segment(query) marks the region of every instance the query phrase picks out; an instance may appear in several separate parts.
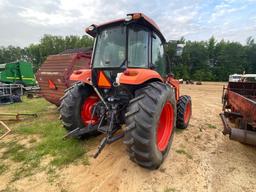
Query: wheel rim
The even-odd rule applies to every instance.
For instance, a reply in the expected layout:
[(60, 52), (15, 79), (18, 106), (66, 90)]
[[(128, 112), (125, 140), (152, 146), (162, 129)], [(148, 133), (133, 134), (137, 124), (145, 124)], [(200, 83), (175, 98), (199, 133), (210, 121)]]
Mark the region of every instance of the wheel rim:
[(186, 108), (184, 116), (184, 120), (185, 124), (187, 124), (190, 118), (191, 112), (191, 102), (189, 101), (186, 106)]
[(99, 98), (95, 96), (90, 96), (86, 99), (85, 99), (82, 105), (81, 110), (81, 116), (82, 122), (83, 122), (85, 126), (89, 124), (96, 125), (99, 120), (99, 119), (95, 114), (92, 118), (93, 108), (93, 107), (99, 100)]
[(173, 129), (174, 115), (174, 111), (172, 105), (168, 102), (167, 102), (164, 107), (161, 113), (157, 130), (157, 146), (160, 151), (164, 151), (168, 145), (170, 137), (172, 133)]

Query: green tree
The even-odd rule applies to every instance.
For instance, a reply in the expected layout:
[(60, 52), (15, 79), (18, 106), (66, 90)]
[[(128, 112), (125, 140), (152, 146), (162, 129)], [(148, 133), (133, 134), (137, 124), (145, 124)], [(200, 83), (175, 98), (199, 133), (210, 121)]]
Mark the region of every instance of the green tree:
[(216, 61), (216, 56), (215, 51), (216, 41), (214, 37), (212, 36), (207, 43), (208, 54), (210, 67), (213, 67)]
[(251, 37), (250, 36), (247, 40), (247, 45), (245, 46), (246, 62), (247, 60), (246, 64), (246, 68), (245, 66), (246, 73), (256, 73), (256, 44), (253, 38)]
[(227, 80), (229, 75), (232, 74), (237, 73), (241, 73), (245, 70), (246, 64), (246, 59), (245, 50), (243, 46), (239, 43), (235, 42), (226, 42), (222, 40), (221, 42), (217, 43), (216, 48), (216, 62), (213, 69), (215, 76), (215, 80), (220, 81), (225, 81)]
[(86, 35), (81, 37), (79, 36), (67, 36), (65, 37), (48, 35), (44, 35), (39, 44), (32, 44), (27, 48), (26, 49), (27, 57), (33, 64), (36, 71), (49, 55), (57, 54), (62, 52), (67, 49), (81, 48), (84, 47), (92, 47), (93, 43), (93, 39)]

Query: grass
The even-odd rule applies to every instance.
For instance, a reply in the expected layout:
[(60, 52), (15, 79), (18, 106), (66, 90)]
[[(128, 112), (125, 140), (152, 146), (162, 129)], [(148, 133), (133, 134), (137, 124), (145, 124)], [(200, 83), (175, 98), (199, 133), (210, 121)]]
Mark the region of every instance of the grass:
[(0, 191), (1, 192), (18, 192), (18, 191), (15, 187), (8, 185), (7, 188), (4, 189)]
[(174, 188), (170, 188), (168, 187), (164, 189), (164, 192), (175, 192), (177, 190)]
[(193, 155), (191, 155), (183, 149), (178, 149), (177, 148), (176, 153), (185, 155), (187, 158), (192, 159), (193, 159), (192, 156)]
[(0, 108), (1, 112), (12, 113), (40, 113), (47, 112), (49, 107), (53, 106), (45, 100), (41, 98), (29, 99), (28, 99), (25, 97), (23, 97), (22, 100), (24, 102), (18, 103), (7, 105), (0, 105)]
[[(50, 167), (54, 170), (56, 168), (60, 168), (73, 162), (81, 161), (84, 164), (88, 164), (88, 160), (86, 154), (86, 148), (84, 142), (74, 139), (63, 140), (63, 136), (67, 133), (58, 119), (58, 113), (56, 108), (42, 99), (31, 99), (31, 100), (24, 98), (22, 103), (19, 103), (6, 106), (0, 106), (0, 110), (9, 113), (38, 113), (38, 118), (29, 119), (12, 124), (13, 132), (17, 136), (23, 141), (26, 137), (25, 144), (21, 144), (19, 140), (0, 143), (0, 148), (5, 148), (3, 154), (0, 159), (7, 159), (19, 163), (20, 167), (15, 172), (11, 181), (15, 181), (23, 177), (32, 175), (39, 171), (46, 170)], [(41, 166), (42, 161), (49, 158), (49, 163), (47, 163), (46, 167)], [(52, 171), (48, 172), (52, 174)]]
[(60, 177), (60, 174), (56, 173), (56, 168), (52, 166), (50, 166), (50, 168), (49, 166), (47, 171), (48, 177), (47, 178), (49, 183), (53, 183), (56, 179)]
[(9, 168), (6, 164), (0, 163), (0, 175), (5, 173)]
[(218, 128), (214, 125), (208, 123), (206, 124), (208, 128), (213, 129), (214, 129)]
[(0, 124), (0, 135), (4, 134), (5, 132), (3, 128), (2, 128)]
[(25, 155), (26, 151), (24, 147), (16, 142), (12, 141), (7, 143), (6, 143), (5, 147), (6, 149), (3, 153), (1, 157), (1, 159), (10, 159), (17, 162), (23, 161), (25, 159)]
[(175, 131), (175, 133), (179, 134), (183, 133), (186, 129), (180, 129), (176, 128)]

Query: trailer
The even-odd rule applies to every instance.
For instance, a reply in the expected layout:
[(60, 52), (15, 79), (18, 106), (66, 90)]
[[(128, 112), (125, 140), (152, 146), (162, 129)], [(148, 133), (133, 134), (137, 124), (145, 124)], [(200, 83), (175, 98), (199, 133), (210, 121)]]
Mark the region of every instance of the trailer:
[(90, 63), (92, 51), (92, 48), (81, 48), (79, 49), (69, 49), (59, 54), (53, 55), (48, 56), (45, 61), (38, 70), (36, 74), (36, 78), (40, 87), (40, 95), (50, 102), (58, 106), (60, 105), (60, 98), (64, 96), (64, 91), (71, 86), (74, 82), (70, 80), (70, 76), (75, 70), (86, 69), (90, 68)]
[(223, 135), (229, 135), (230, 139), (238, 141), (242, 143), (248, 144), (256, 146), (256, 82), (243, 81), (241, 82), (229, 82), (227, 87), (223, 86), (223, 95), (222, 99), (223, 107), (223, 111), (220, 115), (224, 126)]

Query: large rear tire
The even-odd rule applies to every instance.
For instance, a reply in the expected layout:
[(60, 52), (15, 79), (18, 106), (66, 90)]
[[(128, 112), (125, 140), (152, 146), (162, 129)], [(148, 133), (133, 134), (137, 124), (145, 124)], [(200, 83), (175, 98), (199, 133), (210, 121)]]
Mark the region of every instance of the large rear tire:
[[(94, 93), (92, 87), (85, 85), (82, 83), (76, 83), (71, 87), (67, 90), (63, 98), (62, 97), (60, 108), (59, 106), (60, 112), (60, 117), (62, 121), (63, 125), (67, 130), (67, 131), (71, 131), (77, 128), (81, 128), (86, 127), (89, 123), (96, 124), (97, 122), (97, 118), (91, 118), (92, 110), (92, 109), (95, 104), (95, 103), (99, 101), (99, 99)], [(91, 133), (95, 133), (95, 131), (91, 131), (93, 132), (88, 132)]]
[(131, 100), (129, 105), (127, 109), (126, 118), (126, 125), (124, 142), (127, 146), (128, 152), (131, 160), (132, 160), (141, 166), (150, 169), (157, 169), (162, 163), (164, 159), (167, 155), (170, 149), (171, 144), (173, 139), (174, 132), (176, 124), (176, 103), (174, 89), (173, 89), (167, 85), (160, 82), (151, 82), (147, 86), (140, 89), (135, 92), (135, 98)]
[(186, 95), (182, 95), (184, 96), (180, 96), (180, 97), (177, 104), (177, 128), (182, 129), (186, 129), (188, 127), (190, 119), (192, 112), (192, 106), (191, 97)]

